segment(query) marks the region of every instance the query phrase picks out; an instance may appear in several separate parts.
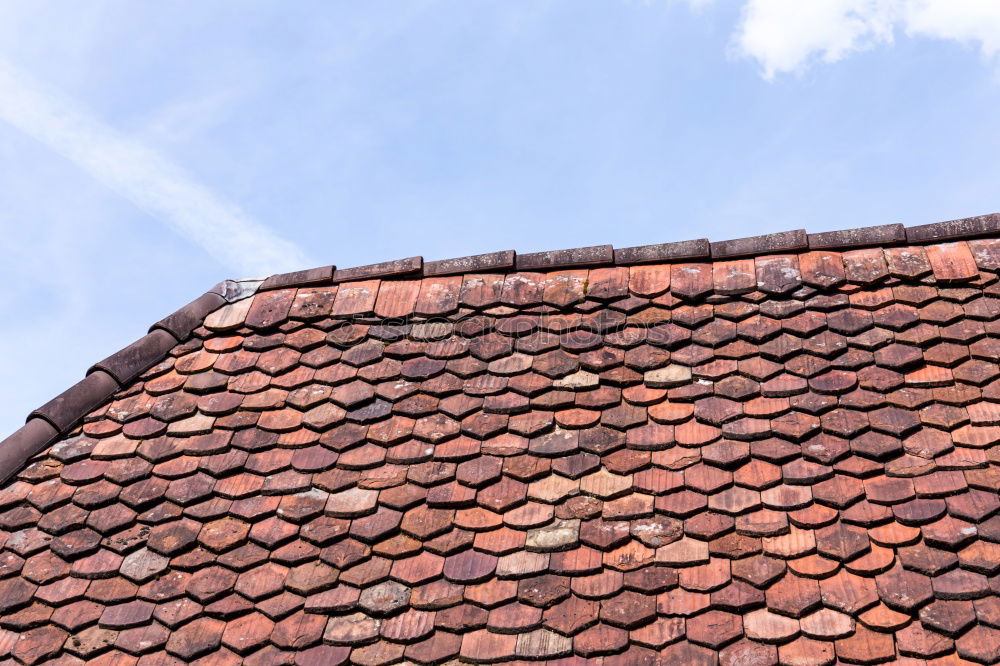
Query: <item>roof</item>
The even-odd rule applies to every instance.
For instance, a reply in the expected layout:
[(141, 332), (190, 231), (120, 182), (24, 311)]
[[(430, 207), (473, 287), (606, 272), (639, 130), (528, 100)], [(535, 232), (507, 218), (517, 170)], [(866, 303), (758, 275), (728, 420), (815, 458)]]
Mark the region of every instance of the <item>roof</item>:
[(563, 664), (994, 663), (1000, 654), (1000, 215), (915, 227), (889, 226), (824, 234), (797, 232), (715, 243), (701, 241), (623, 249), (606, 246), (524, 255), (507, 252), (432, 263), (415, 258), (354, 269), (321, 268), (254, 281), (226, 281), (153, 327), (149, 335), (94, 366), (88, 377), (33, 413), (0, 447), (0, 653), (25, 664), (361, 664), (535, 661)]

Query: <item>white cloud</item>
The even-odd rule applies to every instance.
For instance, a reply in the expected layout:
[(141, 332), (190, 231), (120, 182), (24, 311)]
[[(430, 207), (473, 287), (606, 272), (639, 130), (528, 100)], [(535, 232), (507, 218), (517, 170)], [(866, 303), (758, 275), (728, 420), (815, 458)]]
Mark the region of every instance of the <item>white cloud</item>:
[(996, 0), (746, 0), (739, 26), (732, 37), (736, 53), (758, 60), (766, 78), (773, 79), (777, 74), (800, 71), (814, 61), (837, 62), (853, 52), (892, 43), (897, 29), (908, 36), (957, 41), (978, 47), (985, 56), (995, 56), (1000, 50), (1000, 3)]
[(995, 0), (922, 0), (905, 2), (905, 30), (910, 35), (954, 40), (969, 44), (978, 44), (983, 54), (987, 56), (995, 56), (1000, 50), (1000, 3)]
[(75, 101), (35, 81), (8, 63), (0, 61), (0, 118), (44, 144), (74, 163), (96, 180), (116, 192), (200, 247), (239, 275), (263, 275), (315, 265), (298, 246), (280, 236), (195, 180), (183, 170), (147, 147), (121, 134), (93, 117)]

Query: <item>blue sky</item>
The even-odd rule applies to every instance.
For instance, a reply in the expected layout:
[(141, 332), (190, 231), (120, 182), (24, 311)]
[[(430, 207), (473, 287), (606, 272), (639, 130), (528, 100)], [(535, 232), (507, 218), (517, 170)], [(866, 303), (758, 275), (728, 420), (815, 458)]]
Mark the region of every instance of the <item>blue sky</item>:
[(33, 0), (0, 5), (0, 282), (0, 392), (0, 436), (17, 429), (28, 412), (82, 377), (88, 366), (144, 334), (148, 325), (225, 279), (333, 263), (344, 267), (420, 254), (433, 259), (511, 248), (524, 252), (607, 243), (624, 246), (703, 237), (723, 239), (802, 227), (815, 231), (894, 222), (916, 224), (997, 211), (1000, 176), (1000, 4), (991, 0), (497, 0), (322, 2), (63, 2)]

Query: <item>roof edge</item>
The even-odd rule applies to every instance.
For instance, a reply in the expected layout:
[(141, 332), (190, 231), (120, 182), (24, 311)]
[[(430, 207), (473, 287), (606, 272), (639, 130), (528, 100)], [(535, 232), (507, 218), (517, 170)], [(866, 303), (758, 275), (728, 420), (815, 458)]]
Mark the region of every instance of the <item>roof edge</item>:
[(906, 240), (910, 243), (938, 242), (948, 240), (960, 240), (979, 237), (1000, 232), (1000, 212), (984, 215), (909, 227), (906, 228)]
[(60, 394), (31, 413), (28, 418), (43, 418), (61, 433), (68, 431), (85, 415), (97, 407), (105, 400), (115, 393), (121, 386), (111, 375), (102, 370), (96, 370)]
[(0, 485), (5, 484), (24, 464), (28, 460), (40, 452), (60, 435), (59, 431), (48, 422), (40, 417), (30, 417), (24, 425), (0, 443)]
[(808, 247), (813, 250), (828, 249), (853, 249), (874, 246), (894, 245), (906, 242), (906, 228), (901, 224), (892, 224), (808, 234)]
[(452, 259), (439, 260), (424, 263), (424, 276), (443, 276), (491, 271), (504, 271), (514, 269), (516, 262), (516, 253), (513, 249), (484, 254), (474, 255)]
[(92, 366), (84, 378), (29, 414), (25, 425), (0, 442), (0, 484), (4, 483), (30, 459), (56, 438), (69, 432), (88, 414), (151, 367), (162, 361), (174, 346), (190, 337), (193, 331), (204, 322), (206, 316), (221, 306), (253, 296), (262, 284), (263, 280), (225, 280), (212, 287), (204, 294), (152, 325), (148, 334)]
[(25, 425), (0, 442), (0, 484), (5, 483), (26, 462), (56, 438), (70, 431), (88, 414), (151, 367), (162, 361), (175, 345), (187, 339), (209, 314), (222, 306), (251, 297), (259, 291), (287, 288), (319, 286), (354, 280), (397, 278), (418, 278), (490, 271), (567, 269), (614, 265), (621, 266), (732, 258), (814, 250), (844, 250), (909, 243), (914, 245), (979, 238), (1000, 233), (1000, 212), (984, 215), (908, 227), (892, 224), (810, 234), (798, 230), (716, 242), (700, 239), (625, 248), (605, 245), (518, 255), (512, 250), (427, 262), (420, 256), (339, 270), (333, 265), (273, 275), (263, 279), (226, 280), (215, 285), (204, 294), (151, 326), (147, 335), (92, 366), (85, 378), (28, 415)]
[(737, 258), (782, 252), (794, 252), (808, 249), (809, 245), (806, 231), (801, 229), (711, 243), (710, 249), (712, 259)]
[(905, 243), (916, 245), (977, 238), (1000, 233), (1000, 212), (984, 215), (909, 227), (896, 223), (808, 234), (804, 229), (712, 242), (704, 238), (650, 245), (620, 248), (604, 245), (520, 254), (511, 250), (439, 260), (426, 261), (420, 256), (343, 269), (332, 266), (274, 275), (264, 280), (259, 289), (317, 286), (359, 280), (398, 278), (419, 278), (481, 272), (526, 271), (624, 266), (685, 261), (733, 259), (764, 255), (817, 250), (847, 250), (897, 245)]

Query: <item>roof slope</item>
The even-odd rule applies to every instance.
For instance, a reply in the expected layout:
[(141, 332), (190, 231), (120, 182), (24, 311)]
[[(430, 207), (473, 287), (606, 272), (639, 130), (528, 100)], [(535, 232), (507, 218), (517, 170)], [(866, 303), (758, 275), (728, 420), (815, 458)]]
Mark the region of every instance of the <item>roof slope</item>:
[[(132, 380), (119, 364), (98, 365), (124, 388), (27, 463), (0, 492), (0, 652), (22, 663), (374, 664), (559, 660), (559, 664), (799, 664), (905, 662), (990, 663), (1000, 658), (1000, 256), (1000, 239), (986, 238), (948, 243), (758, 254), (760, 245), (738, 243), (728, 259), (548, 270), (544, 261), (516, 258), (523, 270), (447, 275), (381, 278), (330, 269), (273, 278), (250, 299), (219, 290), (193, 334), (161, 339), (167, 358)], [(591, 248), (575, 259), (570, 263), (601, 263)], [(56, 419), (45, 407), (32, 423)]]

